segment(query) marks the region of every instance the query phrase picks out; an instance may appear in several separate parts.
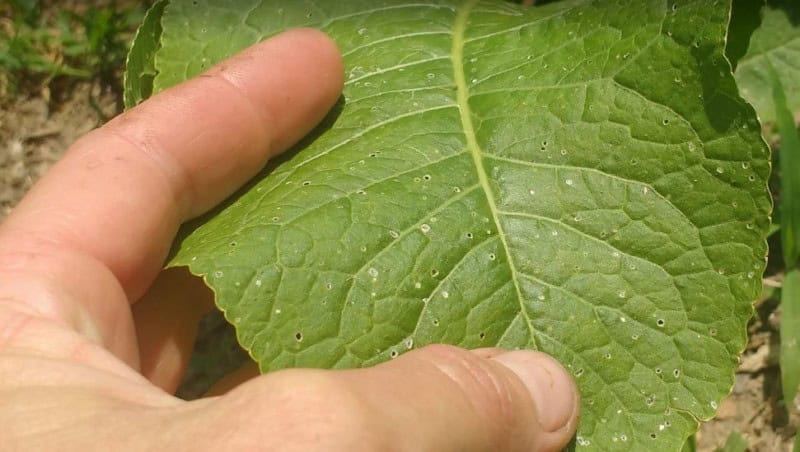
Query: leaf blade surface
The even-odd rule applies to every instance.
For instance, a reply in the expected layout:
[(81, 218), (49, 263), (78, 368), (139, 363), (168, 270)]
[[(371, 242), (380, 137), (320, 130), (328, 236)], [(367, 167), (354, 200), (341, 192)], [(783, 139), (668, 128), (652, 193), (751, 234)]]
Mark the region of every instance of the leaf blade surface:
[(166, 0), (160, 0), (151, 6), (147, 12), (142, 24), (138, 29), (131, 48), (127, 56), (124, 81), (124, 100), (125, 108), (131, 108), (150, 96), (153, 88), (153, 80), (157, 74), (154, 65), (154, 57), (158, 47), (161, 30), (160, 21), (163, 10), (166, 5)]
[[(723, 51), (728, 11), (702, 2), (561, 2), (530, 10), (495, 2), (252, 2), (238, 10), (224, 9), (225, 2), (170, 2), (164, 14), (156, 89), (173, 85), (243, 47), (290, 26), (316, 26), (338, 41), (348, 68), (344, 107), (328, 128), (277, 165), (180, 242), (173, 265), (187, 265), (207, 279), (242, 342), (267, 370), (293, 366), (350, 367), (374, 364), (426, 343), (445, 342), (468, 347), (497, 346), (541, 349), (558, 357), (576, 376), (585, 401), (577, 446), (608, 448), (678, 449), (696, 425), (695, 417), (708, 419), (731, 386), (736, 356), (745, 344), (745, 326), (763, 269), (770, 202), (765, 189), (770, 164), (752, 109), (739, 98)], [(202, 11), (218, 11), (211, 20)]]

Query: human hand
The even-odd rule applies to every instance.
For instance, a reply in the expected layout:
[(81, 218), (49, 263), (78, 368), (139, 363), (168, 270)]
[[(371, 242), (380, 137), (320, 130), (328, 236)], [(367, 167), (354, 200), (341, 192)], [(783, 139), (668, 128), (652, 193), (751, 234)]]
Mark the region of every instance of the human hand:
[(158, 95), (79, 140), (26, 197), (0, 227), (0, 442), (4, 450), (91, 450), (95, 449), (216, 450), (554, 450), (562, 448), (574, 434), (579, 406), (577, 391), (569, 375), (551, 357), (535, 352), (483, 349), (472, 352), (448, 346), (428, 346), (372, 368), (342, 371), (287, 370), (253, 378), (221, 396), (186, 402), (172, 396), (187, 362), (200, 316), (209, 308), (210, 294), (200, 281), (177, 269), (159, 274), (179, 224), (215, 206), (263, 167), (268, 158), (290, 147), (314, 127), (339, 97), (343, 82), (342, 61), (332, 41), (313, 30), (293, 30), (252, 47), (197, 78)]

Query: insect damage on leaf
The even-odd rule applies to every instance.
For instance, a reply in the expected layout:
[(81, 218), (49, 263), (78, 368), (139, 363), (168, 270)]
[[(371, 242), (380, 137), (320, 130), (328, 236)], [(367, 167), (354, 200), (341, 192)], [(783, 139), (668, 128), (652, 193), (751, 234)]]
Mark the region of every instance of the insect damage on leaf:
[(155, 91), (174, 85), (240, 49), (292, 26), (310, 26), (324, 30), (338, 42), (347, 67), (343, 106), (323, 129), (213, 214), (186, 230), (170, 265), (185, 265), (206, 278), (242, 343), (266, 370), (295, 366), (354, 367), (375, 364), (429, 343), (540, 349), (557, 357), (575, 375), (584, 401), (576, 446), (609, 449), (678, 450), (700, 419), (710, 418), (732, 386), (734, 369), (764, 265), (770, 200), (766, 188), (770, 160), (753, 110), (738, 95), (724, 47), (729, 10), (721, 1), (561, 1), (531, 8), (507, 2), (438, 0), (424, 2), (357, 0), (345, 2), (251, 0), (247, 6), (231, 7), (229, 1), (170, 1), (161, 19), (160, 47), (155, 54)]

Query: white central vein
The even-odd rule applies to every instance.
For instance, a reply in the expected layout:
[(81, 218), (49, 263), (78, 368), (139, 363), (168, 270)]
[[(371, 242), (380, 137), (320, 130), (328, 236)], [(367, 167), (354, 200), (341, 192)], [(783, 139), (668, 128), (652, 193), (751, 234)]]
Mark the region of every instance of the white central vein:
[(470, 13), (479, 0), (469, 0), (460, 7), (454, 23), (451, 55), (454, 71), (454, 79), (457, 90), (457, 103), (468, 149), (473, 159), (480, 185), (485, 194), (490, 211), (506, 256), (512, 280), (518, 300), (521, 314), (525, 320), (529, 329), (530, 339), (537, 348), (533, 326), (524, 308), (524, 300), (517, 277), (517, 273), (504, 230), (499, 217), (494, 195), (483, 162), (483, 154), (476, 136), (469, 104), (469, 88), (467, 83), (463, 63), (464, 55), (465, 34)]

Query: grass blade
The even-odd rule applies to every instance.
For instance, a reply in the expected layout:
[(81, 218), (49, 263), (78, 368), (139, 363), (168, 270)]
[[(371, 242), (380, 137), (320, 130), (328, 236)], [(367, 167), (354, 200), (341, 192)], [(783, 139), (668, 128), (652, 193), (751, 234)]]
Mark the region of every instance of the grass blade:
[(797, 343), (800, 332), (800, 270), (795, 268), (800, 254), (800, 193), (800, 140), (792, 113), (787, 106), (784, 89), (775, 71), (771, 68), (771, 75), (773, 87), (773, 98), (776, 110), (776, 117), (781, 139), (779, 162), (781, 181), (781, 235), (786, 272), (781, 297), (781, 352), (780, 356), (782, 383), (785, 404), (792, 404), (800, 382), (800, 348)]
[(781, 336), (780, 359), (783, 394), (785, 402), (788, 406), (792, 404), (800, 383), (800, 270), (795, 269), (786, 273), (783, 284), (781, 295), (781, 313), (780, 332)]
[(776, 110), (776, 120), (781, 139), (780, 151), (778, 159), (781, 179), (781, 196), (780, 200), (781, 216), (781, 232), (784, 260), (787, 270), (795, 267), (800, 256), (800, 140), (794, 120), (794, 116), (788, 107), (785, 92), (782, 84), (774, 69), (770, 66), (770, 72), (772, 81), (773, 99)]

